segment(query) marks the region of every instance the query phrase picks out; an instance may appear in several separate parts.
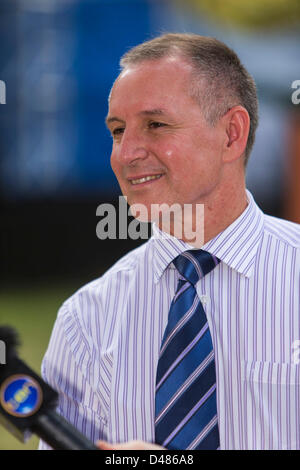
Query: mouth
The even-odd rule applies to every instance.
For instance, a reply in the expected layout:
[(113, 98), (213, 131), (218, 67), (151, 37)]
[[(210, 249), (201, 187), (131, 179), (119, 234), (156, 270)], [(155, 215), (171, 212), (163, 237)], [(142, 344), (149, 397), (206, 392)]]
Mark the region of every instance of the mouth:
[(148, 175), (137, 178), (128, 178), (128, 179), (133, 186), (139, 185), (146, 184), (155, 180), (159, 179), (164, 175), (162, 174), (158, 174), (154, 175)]

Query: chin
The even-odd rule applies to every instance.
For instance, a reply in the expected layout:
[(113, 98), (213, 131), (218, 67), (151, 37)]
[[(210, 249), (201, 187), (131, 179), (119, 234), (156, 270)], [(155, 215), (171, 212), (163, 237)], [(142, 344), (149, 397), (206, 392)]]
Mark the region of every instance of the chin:
[(133, 201), (128, 201), (128, 203), (130, 207), (130, 211), (131, 215), (141, 222), (152, 222), (152, 215), (151, 217), (152, 211), (151, 206), (156, 203), (146, 203), (141, 201), (135, 200)]
[(130, 209), (131, 213), (135, 218), (141, 222), (153, 222), (160, 226), (165, 224), (169, 225), (170, 221), (174, 222), (178, 220), (181, 226), (182, 216), (182, 206), (178, 203), (171, 203), (159, 201), (146, 202), (135, 201), (132, 203), (130, 203)]

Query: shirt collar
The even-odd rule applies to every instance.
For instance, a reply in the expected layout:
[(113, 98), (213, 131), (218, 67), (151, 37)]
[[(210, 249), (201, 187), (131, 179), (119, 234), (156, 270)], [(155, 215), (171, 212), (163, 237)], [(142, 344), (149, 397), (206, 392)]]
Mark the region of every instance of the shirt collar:
[[(211, 240), (201, 247), (202, 249), (216, 256), (224, 263), (241, 274), (250, 277), (253, 270), (255, 258), (263, 231), (264, 219), (264, 215), (255, 202), (251, 193), (247, 190), (248, 205), (245, 210), (233, 223)], [(153, 223), (153, 233), (154, 259), (153, 257), (155, 281), (157, 282), (175, 257), (187, 250), (195, 248), (178, 239), (159, 230), (159, 228)]]

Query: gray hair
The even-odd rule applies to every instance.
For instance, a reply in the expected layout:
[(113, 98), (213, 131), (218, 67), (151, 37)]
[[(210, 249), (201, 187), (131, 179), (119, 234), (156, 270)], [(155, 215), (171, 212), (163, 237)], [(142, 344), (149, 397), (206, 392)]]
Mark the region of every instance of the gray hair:
[(258, 123), (258, 102), (255, 82), (250, 74), (241, 63), (236, 53), (222, 42), (214, 38), (202, 36), (196, 34), (168, 33), (137, 45), (124, 54), (120, 61), (121, 71), (129, 66), (148, 60), (155, 60), (165, 57), (181, 56), (189, 62), (193, 68), (189, 90), (192, 97), (196, 99), (207, 121), (213, 126), (232, 106), (241, 105), (246, 109), (250, 118), (250, 129), (245, 154), (245, 166), (246, 166), (255, 138), (255, 133)]

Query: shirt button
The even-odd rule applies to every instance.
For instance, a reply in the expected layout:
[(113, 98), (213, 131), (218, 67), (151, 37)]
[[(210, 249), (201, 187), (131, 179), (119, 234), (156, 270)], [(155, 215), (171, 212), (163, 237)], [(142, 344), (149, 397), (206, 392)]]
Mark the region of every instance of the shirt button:
[(200, 300), (202, 303), (203, 304), (207, 304), (209, 300), (209, 297), (206, 295), (200, 295)]

